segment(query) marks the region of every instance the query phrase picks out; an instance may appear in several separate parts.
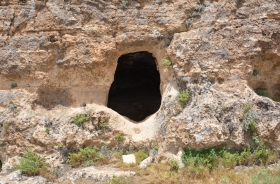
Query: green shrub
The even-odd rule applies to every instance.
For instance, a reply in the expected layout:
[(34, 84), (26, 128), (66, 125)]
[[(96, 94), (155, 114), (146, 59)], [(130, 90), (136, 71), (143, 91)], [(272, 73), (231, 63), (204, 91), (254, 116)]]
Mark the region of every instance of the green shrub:
[(73, 167), (86, 166), (95, 165), (93, 164), (103, 159), (105, 157), (101, 157), (98, 152), (99, 149), (97, 147), (93, 146), (94, 147), (87, 147), (83, 149), (81, 147), (78, 152), (74, 153), (70, 153), (68, 157), (67, 163), (69, 163)]
[(158, 142), (152, 142), (152, 148), (158, 151), (159, 147), (157, 143)]
[(144, 159), (148, 158), (148, 155), (146, 151), (142, 149), (134, 153), (136, 160), (136, 164), (140, 164)]
[(11, 90), (12, 89), (17, 87), (17, 83), (11, 83), (10, 86)]
[(124, 138), (123, 134), (119, 133), (116, 138), (116, 139), (118, 142), (122, 142), (124, 139)]
[(165, 67), (171, 67), (172, 65), (171, 61), (168, 59), (164, 59), (163, 58), (162, 63)]
[(169, 164), (172, 170), (178, 170), (179, 168), (179, 164), (177, 160), (175, 159), (171, 159), (169, 162)]
[(243, 127), (244, 131), (248, 131), (249, 130), (253, 132), (255, 131), (256, 126), (257, 122), (256, 124), (257, 115), (254, 111), (250, 110), (244, 114), (243, 115)]
[(186, 105), (189, 99), (189, 92), (184, 90), (181, 92), (180, 91), (179, 97), (179, 101), (184, 105)]
[(24, 174), (31, 176), (37, 175), (44, 170), (46, 170), (46, 164), (44, 160), (36, 153), (31, 150), (27, 150), (22, 158), (19, 159), (19, 163), (15, 165), (17, 169), (18, 169)]
[(5, 130), (9, 129), (10, 125), (9, 123), (5, 123), (4, 122), (3, 127)]
[(280, 97), (272, 95), (266, 90), (262, 89), (257, 89), (255, 90), (254, 90), (256, 94), (258, 94), (260, 96), (266, 97), (272, 99), (273, 101), (280, 102)]
[(73, 117), (74, 119), (75, 124), (76, 124), (80, 126), (85, 122), (91, 120), (91, 117), (87, 115), (83, 114), (78, 114)]
[(270, 170), (268, 169), (264, 171), (259, 171), (257, 174), (252, 176), (252, 184), (279, 184), (280, 182), (280, 169), (274, 173)]
[(48, 127), (46, 127), (45, 130), (46, 133), (48, 134), (50, 130), (50, 128)]
[(120, 179), (118, 179), (120, 178), (114, 175), (113, 176), (111, 180), (112, 183), (116, 183), (119, 182)]
[(104, 121), (100, 121), (100, 124), (99, 124), (102, 129), (107, 127), (108, 126), (108, 122)]
[(256, 89), (255, 92), (257, 94), (260, 96), (271, 98), (272, 98), (272, 96), (267, 90), (261, 89)]
[(211, 148), (200, 150), (198, 151), (190, 148), (184, 149), (184, 154), (182, 158), (183, 163), (187, 166), (194, 167), (206, 167), (212, 169), (213, 167), (217, 167), (222, 165), (223, 167), (232, 168), (237, 165), (255, 165), (253, 164), (262, 165), (266, 165), (270, 163), (276, 162), (278, 159), (278, 152), (274, 151), (275, 150), (267, 149), (263, 144), (257, 146), (255, 150), (250, 147), (240, 152), (238, 152), (223, 148)]
[(259, 74), (259, 70), (254, 69), (253, 72), (253, 76), (257, 76)]

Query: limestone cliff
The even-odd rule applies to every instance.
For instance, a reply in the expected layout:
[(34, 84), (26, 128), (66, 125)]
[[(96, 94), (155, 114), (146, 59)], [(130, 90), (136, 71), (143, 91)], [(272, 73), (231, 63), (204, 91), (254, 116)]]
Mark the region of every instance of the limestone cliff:
[[(28, 147), (44, 155), (55, 165), (59, 165), (63, 156), (58, 145), (63, 145), (67, 150), (89, 145), (120, 147), (131, 150), (141, 147), (151, 147), (153, 142), (159, 143), (159, 155), (177, 154), (181, 149), (189, 146), (197, 149), (224, 145), (235, 148), (243, 148), (253, 143), (252, 138), (253, 134), (275, 149), (280, 150), (280, 105), (279, 101), (280, 93), (280, 2), (276, 0), (217, 0), (206, 2), (195, 0), (73, 0), (49, 0), (45, 1), (31, 0), (0, 0), (0, 7), (0, 122), (1, 126), (0, 147), (1, 162), (5, 163), (11, 157), (20, 155)], [(140, 122), (135, 122), (107, 107), (109, 91), (112, 84), (119, 59), (123, 54), (147, 51), (155, 58), (160, 76), (161, 105), (158, 111)], [(91, 121), (85, 123), (81, 126), (75, 125), (73, 117), (78, 114), (84, 114), (91, 117)], [(179, 95), (184, 90), (191, 94), (188, 102), (185, 106), (178, 102)], [(121, 132), (125, 138), (121, 145), (115, 138)], [(166, 59), (171, 61), (172, 67), (165, 66), (161, 60)], [(104, 129), (100, 128), (100, 122), (108, 122), (108, 127)], [(260, 96), (255, 92), (265, 92), (270, 98)], [(254, 121), (254, 131), (250, 130), (248, 122)]]

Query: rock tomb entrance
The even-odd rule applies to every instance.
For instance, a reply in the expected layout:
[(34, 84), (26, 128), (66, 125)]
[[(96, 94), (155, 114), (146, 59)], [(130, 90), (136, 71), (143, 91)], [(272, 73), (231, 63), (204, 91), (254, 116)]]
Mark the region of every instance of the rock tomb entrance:
[(138, 52), (125, 54), (119, 57), (117, 67), (114, 78), (114, 81), (111, 86), (108, 97), (108, 102), (107, 106), (120, 114), (120, 115), (125, 116), (130, 119), (137, 122), (141, 121), (158, 111), (160, 107), (161, 103), (160, 82), (160, 76), (159, 72), (157, 68), (157, 63), (155, 58), (151, 53), (144, 51)]

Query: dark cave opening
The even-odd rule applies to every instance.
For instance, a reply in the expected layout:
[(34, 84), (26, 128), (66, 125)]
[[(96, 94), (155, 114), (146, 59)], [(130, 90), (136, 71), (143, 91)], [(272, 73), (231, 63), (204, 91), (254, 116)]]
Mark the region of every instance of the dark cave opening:
[(118, 60), (118, 63), (114, 78), (114, 81), (111, 86), (109, 93), (107, 106), (122, 115), (127, 117), (132, 120), (137, 121), (142, 121), (147, 117), (155, 113), (159, 108), (161, 104), (160, 81), (160, 75), (157, 69), (156, 59), (152, 55), (151, 53), (144, 51), (122, 55)]

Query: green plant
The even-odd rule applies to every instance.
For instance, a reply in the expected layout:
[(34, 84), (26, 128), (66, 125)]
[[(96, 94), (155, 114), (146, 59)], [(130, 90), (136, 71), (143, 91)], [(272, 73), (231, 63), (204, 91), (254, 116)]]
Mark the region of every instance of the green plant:
[(92, 165), (98, 161), (102, 160), (105, 157), (101, 157), (98, 153), (98, 151), (99, 149), (95, 146), (91, 147), (87, 147), (83, 149), (81, 147), (78, 152), (74, 153), (70, 153), (68, 157), (67, 163), (71, 164), (73, 168), (74, 167), (77, 167), (82, 165), (83, 166), (88, 166)]
[(64, 146), (63, 145), (62, 143), (58, 143), (57, 146), (58, 149), (60, 149)]
[(271, 98), (272, 98), (272, 96), (267, 90), (261, 89), (256, 89), (255, 92), (260, 96)]
[(18, 169), (24, 174), (32, 176), (37, 175), (41, 172), (41, 171), (46, 170), (46, 162), (36, 153), (31, 150), (28, 149), (25, 153), (23, 157), (19, 159), (19, 163), (15, 165), (17, 169)]
[(50, 129), (49, 127), (46, 127), (45, 130), (46, 133), (49, 133)]
[(233, 151), (225, 148), (211, 148), (200, 150), (198, 151), (190, 148), (184, 149), (184, 154), (182, 158), (183, 163), (187, 166), (193, 168), (206, 167), (210, 169), (220, 166), (226, 167), (228, 168), (232, 168), (237, 165), (255, 165), (253, 164), (267, 165), (268, 163), (272, 163), (278, 160), (278, 152), (271, 149), (267, 149), (263, 144), (259, 144), (255, 149), (249, 147), (240, 152)]
[(102, 129), (107, 127), (108, 126), (108, 122), (104, 121), (100, 121), (100, 124), (99, 125)]
[(124, 138), (123, 134), (119, 133), (116, 138), (116, 139), (118, 142), (122, 142), (124, 139)]
[(269, 98), (277, 102), (280, 102), (280, 97), (272, 95), (266, 90), (264, 89), (256, 89), (254, 90), (257, 95)]
[(17, 83), (11, 83), (10, 86), (11, 90), (12, 89), (17, 87)]
[(5, 123), (4, 122), (3, 127), (5, 130), (9, 129), (10, 125), (9, 123)]
[(169, 164), (172, 170), (178, 170), (179, 168), (179, 164), (177, 160), (175, 159), (171, 159), (169, 162)]
[(17, 105), (16, 105), (12, 103), (8, 105), (9, 111), (15, 113), (17, 112)]
[(259, 74), (259, 70), (254, 69), (253, 72), (253, 76), (257, 76)]
[(168, 59), (163, 59), (162, 62), (162, 64), (166, 67), (170, 68), (172, 65), (171, 61)]
[(148, 155), (146, 151), (142, 149), (134, 153), (136, 160), (136, 164), (140, 164), (144, 159), (148, 158)]
[(121, 0), (121, 4), (120, 7), (124, 9), (126, 9), (127, 8), (128, 0)]
[(75, 124), (76, 124), (80, 126), (85, 122), (90, 120), (92, 118), (88, 115), (82, 114), (78, 114), (73, 117), (74, 119)]
[(120, 178), (114, 175), (113, 176), (111, 179), (111, 182), (114, 183), (120, 182), (118, 181), (121, 179), (118, 179)]
[(188, 18), (185, 23), (188, 28), (192, 23), (193, 21), (193, 18)]
[(208, 2), (201, 1), (199, 2), (201, 3), (196, 6), (194, 11), (190, 14), (189, 14), (188, 18), (185, 23), (187, 28), (192, 24), (194, 18), (201, 15), (201, 13), (206, 7), (210, 6), (210, 3)]
[(180, 91), (179, 97), (179, 101), (184, 105), (186, 105), (189, 99), (189, 92), (185, 90), (184, 89), (181, 93)]
[(30, 130), (29, 132), (31, 136), (35, 133), (35, 130)]
[(279, 184), (280, 182), (280, 169), (274, 173), (269, 169), (268, 169), (264, 171), (259, 171), (257, 174), (252, 176), (252, 184)]
[(250, 130), (250, 131), (254, 132), (256, 127), (257, 122), (256, 124), (257, 115), (254, 111), (250, 110), (247, 113), (243, 114), (243, 129), (246, 131)]
[(246, 114), (252, 107), (252, 106), (248, 104), (244, 104), (243, 107), (243, 114)]
[(157, 143), (158, 142), (152, 142), (152, 148), (156, 150), (157, 152), (159, 148), (159, 147)]

